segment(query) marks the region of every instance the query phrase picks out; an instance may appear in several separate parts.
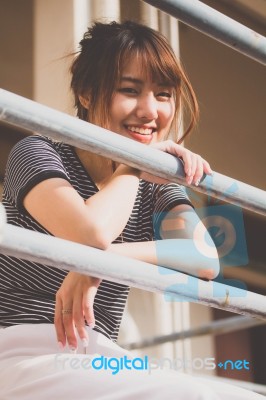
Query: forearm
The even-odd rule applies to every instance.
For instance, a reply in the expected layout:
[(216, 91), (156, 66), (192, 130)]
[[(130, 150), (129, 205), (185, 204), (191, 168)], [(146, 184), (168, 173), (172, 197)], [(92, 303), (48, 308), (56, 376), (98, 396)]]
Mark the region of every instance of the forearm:
[(210, 279), (214, 279), (217, 275), (219, 271), (219, 260), (215, 247), (211, 248), (208, 248), (208, 254), (207, 254), (203, 244), (192, 239), (168, 239), (166, 240), (116, 244), (112, 244), (107, 250), (115, 253), (133, 258), (156, 265), (165, 267), (199, 277)]
[(133, 168), (121, 165), (102, 189), (93, 196), (88, 199), (85, 203), (91, 216), (94, 219), (98, 229), (104, 237), (104, 241), (109, 244), (117, 238), (124, 228), (132, 212), (139, 184), (140, 171)]

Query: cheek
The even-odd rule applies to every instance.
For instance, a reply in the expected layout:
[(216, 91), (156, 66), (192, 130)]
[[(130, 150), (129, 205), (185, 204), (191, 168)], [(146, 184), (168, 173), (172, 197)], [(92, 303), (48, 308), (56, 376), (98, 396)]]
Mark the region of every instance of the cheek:
[(130, 101), (115, 101), (117, 102), (113, 102), (113, 103), (110, 110), (110, 120), (111, 124), (116, 126), (117, 127), (121, 125), (121, 122), (123, 125), (123, 121), (127, 119), (133, 109), (132, 105)]
[(169, 128), (171, 125), (172, 124), (175, 113), (175, 103), (173, 103), (171, 102), (164, 105), (161, 115), (162, 115), (164, 126), (167, 128)]
[(110, 110), (110, 114), (111, 120), (118, 122), (123, 120), (124, 119), (134, 110), (135, 104), (134, 100), (126, 98), (117, 94), (114, 98), (111, 104)]

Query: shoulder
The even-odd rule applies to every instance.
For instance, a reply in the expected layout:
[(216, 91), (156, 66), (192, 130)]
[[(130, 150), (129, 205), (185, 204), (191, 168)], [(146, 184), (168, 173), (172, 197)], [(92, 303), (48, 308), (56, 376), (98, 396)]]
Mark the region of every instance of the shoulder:
[(12, 149), (10, 153), (9, 158), (15, 155), (17, 156), (21, 154), (33, 153), (34, 151), (38, 151), (38, 148), (41, 152), (42, 151), (46, 149), (54, 149), (55, 151), (58, 146), (58, 145), (49, 138), (44, 136), (36, 135), (30, 135), (19, 141)]
[(154, 189), (155, 193), (157, 197), (168, 196), (166, 195), (173, 196), (183, 198), (188, 198), (187, 194), (186, 193), (185, 187), (177, 183), (172, 182), (168, 183), (159, 185), (154, 185), (156, 186)]
[(193, 207), (193, 206), (186, 192), (185, 187), (177, 183), (166, 183), (168, 184), (156, 185), (153, 190), (154, 192), (153, 196), (154, 202), (154, 211), (158, 213), (163, 212), (168, 212), (173, 208), (178, 205), (185, 204), (189, 205)]
[(140, 180), (140, 190), (144, 193), (145, 193), (149, 192), (155, 200), (156, 200), (162, 197), (173, 196), (176, 198), (180, 197), (181, 199), (188, 198), (185, 188), (185, 187), (177, 183), (172, 183), (172, 182), (165, 184), (159, 184), (148, 182), (144, 180)]
[(7, 197), (16, 202), (18, 198), (25, 195), (33, 186), (45, 179), (56, 177), (60, 177), (69, 180), (65, 166), (60, 154), (60, 148), (61, 144), (57, 143), (46, 137), (35, 135), (37, 136), (30, 136), (23, 139), (15, 145), (11, 151), (7, 162), (4, 183), (4, 192)]
[(54, 160), (60, 161), (60, 150), (62, 143), (53, 142), (52, 140), (46, 137), (37, 135), (32, 135), (23, 139), (16, 144), (12, 149), (9, 155), (6, 168), (7, 173), (11, 169), (19, 169), (26, 165), (29, 167), (33, 166), (35, 167), (40, 166), (41, 168), (41, 163), (46, 164)]
[(157, 184), (141, 180), (140, 183), (138, 195), (142, 204), (147, 206), (151, 209), (153, 213), (157, 213), (170, 211), (172, 208), (178, 205), (185, 204), (192, 206), (194, 208), (186, 192), (185, 187), (177, 183)]

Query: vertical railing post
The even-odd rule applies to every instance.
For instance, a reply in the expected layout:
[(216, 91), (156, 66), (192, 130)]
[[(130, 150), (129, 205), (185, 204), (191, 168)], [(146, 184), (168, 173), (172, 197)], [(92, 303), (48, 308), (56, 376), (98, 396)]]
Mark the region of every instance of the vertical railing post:
[(4, 229), (6, 224), (6, 213), (3, 205), (2, 204), (1, 202), (0, 204), (0, 243), (1, 243), (3, 236)]

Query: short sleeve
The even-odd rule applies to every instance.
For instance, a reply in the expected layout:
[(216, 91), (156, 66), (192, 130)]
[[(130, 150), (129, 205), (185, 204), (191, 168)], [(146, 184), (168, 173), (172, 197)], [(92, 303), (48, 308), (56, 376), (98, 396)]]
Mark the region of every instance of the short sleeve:
[(56, 150), (54, 143), (50, 139), (39, 136), (29, 136), (16, 144), (11, 151), (7, 162), (6, 171), (4, 182), (4, 186), (5, 196), (16, 206), (19, 211), (23, 211), (23, 201), (27, 193), (35, 186), (42, 181), (50, 178), (59, 177), (69, 180), (68, 176), (60, 156)]
[(159, 232), (162, 219), (165, 217), (166, 213), (173, 209), (176, 205), (185, 204), (189, 205), (194, 208), (185, 191), (184, 187), (178, 184), (174, 183), (168, 183), (170, 184), (158, 185), (155, 191), (154, 197), (153, 220), (153, 224), (155, 239), (159, 239), (160, 237)]

